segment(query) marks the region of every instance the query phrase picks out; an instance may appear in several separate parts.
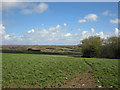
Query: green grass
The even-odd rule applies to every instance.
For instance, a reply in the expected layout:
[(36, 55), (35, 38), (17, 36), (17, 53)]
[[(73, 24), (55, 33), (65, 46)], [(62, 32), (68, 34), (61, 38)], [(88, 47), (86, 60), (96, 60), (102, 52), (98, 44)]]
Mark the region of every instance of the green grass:
[(6, 88), (11, 87), (22, 87), (27, 86), (31, 87), (35, 86), (44, 87), (59, 87), (64, 84), (65, 84), (64, 82), (66, 79), (69, 80), (75, 77), (74, 72), (84, 73), (85, 71), (89, 69), (89, 66), (83, 61), (85, 60), (92, 68), (93, 69), (92, 72), (94, 76), (94, 78), (99, 79), (100, 82), (106, 87), (113, 87), (118, 88), (118, 83), (119, 85), (118, 79), (119, 75), (118, 68), (118, 62), (120, 62), (120, 60), (116, 59), (109, 59), (91, 58), (82, 58), (78, 56), (52, 55), (48, 55), (30, 54), (13, 54), (3, 53), (2, 60), (2, 78), (3, 82), (2, 83), (2, 87)]
[(100, 80), (102, 82), (103, 86), (108, 87), (108, 88), (112, 86), (112, 87), (117, 88), (119, 87), (120, 88), (118, 85), (119, 84), (120, 86), (120, 84), (119, 80), (118, 80), (120, 76), (118, 76), (119, 74), (118, 70), (120, 70), (118, 68), (120, 68), (120, 67), (118, 67), (118, 63), (119, 61), (120, 63), (120, 58), (119, 60), (117, 59), (105, 59), (91, 58), (86, 58), (88, 59), (84, 59), (90, 64), (90, 67), (91, 65), (93, 69), (92, 72), (94, 74), (94, 78), (96, 78)]
[(76, 71), (80, 73), (82, 73), (89, 69), (89, 67), (81, 58), (77, 58), (66, 56), (52, 55), (48, 55), (30, 54), (13, 54), (3, 53), (2, 64), (2, 77), (3, 81), (2, 83), (2, 87), (6, 88), (11, 87), (24, 87), (25, 85), (30, 86), (48, 87), (59, 87), (64, 84), (65, 84), (64, 82), (66, 79), (71, 80), (69, 79), (74, 78), (74, 72)]

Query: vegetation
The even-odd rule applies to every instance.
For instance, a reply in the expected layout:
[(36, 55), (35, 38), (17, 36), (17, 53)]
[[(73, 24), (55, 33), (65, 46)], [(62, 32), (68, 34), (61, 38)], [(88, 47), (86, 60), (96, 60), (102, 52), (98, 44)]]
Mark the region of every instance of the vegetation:
[(109, 38), (105, 40), (104, 39), (104, 44), (101, 48), (101, 52), (100, 56), (102, 57), (109, 58), (120, 58), (120, 37), (111, 37)]
[(107, 39), (101, 39), (100, 37), (92, 36), (83, 40), (82, 41), (82, 52), (84, 57), (98, 57), (102, 58), (100, 57), (105, 58), (120, 58), (120, 53), (119, 55), (120, 51), (120, 44), (119, 46), (120, 42), (120, 37), (111, 37)]
[[(118, 64), (120, 61), (120, 44), (120, 37), (112, 37), (105, 39), (101, 39), (100, 37), (92, 36), (90, 37), (85, 39), (81, 41), (82, 43), (81, 45), (75, 46), (59, 46), (43, 45), (45, 46), (39, 45), (3, 45), (2, 49), (0, 49), (0, 51), (2, 50), (2, 78), (2, 86), (3, 88), (14, 87), (28, 87), (26, 88), (33, 87), (40, 87), (44, 88), (51, 87), (60, 87), (65, 84), (66, 84), (65, 80), (70, 80), (75, 77), (75, 72), (77, 72), (81, 74), (89, 70), (90, 66), (92, 68), (91, 72), (96, 79), (97, 79), (96, 83), (100, 82), (105, 87), (112, 88), (120, 88), (120, 85), (118, 81), (118, 77), (120, 77), (118, 70), (120, 67)], [(81, 54), (84, 57), (91, 57), (89, 58), (81, 58)], [(115, 58), (113, 59), (102, 59), (104, 58)], [(44, 55), (46, 54), (51, 54), (49, 55)], [(59, 55), (54, 55), (57, 54)]]
[(120, 87), (117, 85), (119, 84), (118, 79), (119, 75), (118, 70), (118, 64), (119, 60), (115, 59), (107, 59), (89, 58), (79, 58), (67, 56), (55, 55), (47, 55), (29, 54), (9, 54), (3, 53), (2, 70), (2, 80), (3, 78), (2, 84), (4, 88), (13, 87), (36, 87), (40, 87), (44, 88), (51, 87), (60, 87), (66, 83), (65, 80), (71, 80), (75, 76), (74, 74), (76, 71), (80, 73), (78, 74), (81, 74), (88, 70), (90, 65), (92, 67), (92, 71), (94, 78), (98, 79), (97, 83), (100, 82), (101, 82), (104, 87), (108, 87), (109, 88), (114, 87), (112, 88), (116, 88)]
[(82, 48), (83, 56), (86, 57), (97, 57), (99, 55), (99, 51), (101, 44), (102, 46), (102, 42), (103, 40), (99, 37), (93, 36), (95, 37), (91, 36), (93, 37), (90, 37), (87, 39), (82, 40)]
[(120, 61), (117, 59), (105, 59), (91, 58), (87, 58), (85, 59), (92, 68), (92, 73), (94, 74), (94, 78), (100, 79), (99, 80), (101, 83), (102, 81), (103, 86), (110, 88), (113, 87), (114, 88), (118, 88), (119, 87), (120, 89), (119, 80), (118, 78), (120, 77), (118, 69), (120, 68), (120, 66), (118, 66), (118, 64)]
[(85, 71), (89, 69), (89, 67), (82, 59), (78, 58), (70, 57), (66, 56), (54, 55), (47, 55), (29, 54), (9, 54), (3, 53), (2, 70), (2, 76), (3, 82), (2, 80), (2, 85), (4, 88), (13, 87), (26, 87), (24, 86), (33, 87), (59, 87), (64, 84), (65, 84), (64, 81), (69, 79), (74, 78), (74, 72), (76, 71), (80, 73), (84, 73)]
[[(3, 45), (2, 50), (3, 53), (25, 53), (40, 54), (50, 54), (63, 55), (67, 55), (72, 54), (81, 55), (81, 48), (80, 48), (77, 46), (70, 45), (72, 46), (68, 45), (63, 45), (59, 46), (58, 44), (58, 46), (54, 45)], [(33, 49), (33, 52), (32, 50), (30, 51), (27, 49)]]

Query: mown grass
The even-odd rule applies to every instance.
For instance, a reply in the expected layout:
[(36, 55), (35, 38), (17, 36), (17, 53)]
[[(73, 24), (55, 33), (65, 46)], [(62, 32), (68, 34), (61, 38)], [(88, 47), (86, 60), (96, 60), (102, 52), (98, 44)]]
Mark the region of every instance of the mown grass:
[(113, 87), (114, 88), (120, 88), (120, 84), (119, 79), (120, 76), (119, 71), (120, 66), (117, 64), (120, 62), (120, 58), (119, 60), (117, 59), (105, 59), (91, 58), (87, 58), (85, 59), (93, 69), (92, 72), (94, 74), (94, 78), (96, 78), (100, 80), (103, 85), (104, 86), (109, 88)]
[(51, 55), (47, 55), (31, 54), (13, 54), (3, 53), (2, 64), (2, 86), (3, 88), (14, 87), (25, 87), (23, 86), (34, 87), (32, 86), (37, 87), (59, 87), (64, 84), (65, 84), (64, 82), (65, 80), (69, 80), (72, 78), (74, 78), (74, 72), (76, 71), (80, 73), (83, 73), (90, 68), (89, 67), (81, 58), (70, 57), (68, 56)]

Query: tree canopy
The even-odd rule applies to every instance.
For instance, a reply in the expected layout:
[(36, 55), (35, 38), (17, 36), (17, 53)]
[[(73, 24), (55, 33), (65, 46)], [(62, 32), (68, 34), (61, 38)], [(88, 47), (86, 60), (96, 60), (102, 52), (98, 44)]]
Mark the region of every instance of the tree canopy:
[(120, 53), (120, 45), (119, 47), (120, 41), (120, 37), (115, 37), (117, 36), (110, 37), (106, 39), (103, 39), (99, 37), (95, 36), (91, 36), (91, 37), (84, 39), (81, 41), (82, 43), (81, 47), (82, 45), (82, 52), (84, 57), (97, 57), (112, 58), (120, 58), (119, 51)]

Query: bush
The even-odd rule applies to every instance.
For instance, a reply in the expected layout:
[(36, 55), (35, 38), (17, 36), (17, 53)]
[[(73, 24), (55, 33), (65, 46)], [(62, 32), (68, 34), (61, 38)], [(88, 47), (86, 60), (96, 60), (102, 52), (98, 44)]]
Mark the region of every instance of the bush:
[(100, 37), (93, 36), (95, 37), (91, 36), (93, 37), (90, 37), (86, 39), (82, 40), (82, 46), (81, 44), (82, 48), (82, 53), (84, 57), (95, 57), (110, 58), (120, 58), (120, 53), (119, 55), (120, 51), (120, 37), (111, 37), (107, 39), (103, 40), (105, 39), (101, 39)]

